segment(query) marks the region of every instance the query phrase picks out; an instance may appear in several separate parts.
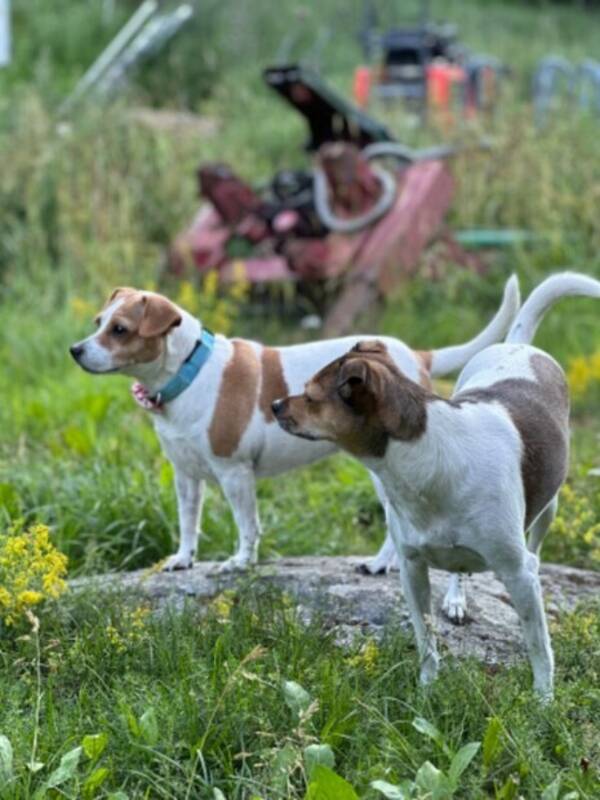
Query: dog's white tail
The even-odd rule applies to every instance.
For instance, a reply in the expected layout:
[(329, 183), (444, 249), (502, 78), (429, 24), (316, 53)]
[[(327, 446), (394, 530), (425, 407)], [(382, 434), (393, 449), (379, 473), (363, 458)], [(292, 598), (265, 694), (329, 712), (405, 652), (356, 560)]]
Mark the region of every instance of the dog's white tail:
[(550, 307), (562, 297), (580, 295), (600, 298), (600, 281), (579, 273), (564, 272), (550, 277), (533, 290), (520, 310), (510, 329), (506, 338), (506, 343), (519, 343), (528, 344), (532, 341), (536, 331), (543, 317)]
[(442, 376), (454, 371), (460, 370), (472, 357), (485, 348), (503, 340), (504, 336), (515, 319), (520, 306), (520, 293), (517, 276), (513, 275), (508, 281), (505, 287), (502, 304), (488, 326), (473, 339), (461, 345), (452, 346), (432, 351), (431, 373), (433, 377)]

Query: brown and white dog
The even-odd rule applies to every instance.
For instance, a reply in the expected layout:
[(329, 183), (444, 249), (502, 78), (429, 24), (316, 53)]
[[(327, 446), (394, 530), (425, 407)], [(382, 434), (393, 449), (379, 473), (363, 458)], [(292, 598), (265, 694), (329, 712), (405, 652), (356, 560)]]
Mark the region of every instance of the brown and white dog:
[(439, 662), (432, 622), (428, 566), (459, 573), (493, 570), (506, 585), (521, 622), (533, 670), (535, 690), (546, 699), (552, 697), (553, 659), (544, 612), (538, 575), (540, 545), (557, 510), (557, 493), (567, 474), (569, 400), (564, 372), (552, 357), (529, 344), (545, 311), (566, 294), (600, 297), (600, 282), (582, 275), (566, 273), (550, 277), (534, 290), (518, 314), (503, 344), (495, 344), (477, 354), (464, 368), (451, 400), (441, 398), (400, 369), (384, 341), (364, 341), (320, 371), (307, 383), (303, 394), (276, 401), (272, 408), (283, 430), (312, 441), (327, 441), (357, 456), (379, 479), (388, 502), (388, 524), (400, 557), (400, 574), (421, 658), (421, 681), (426, 684), (436, 676)]
[[(206, 479), (217, 482), (230, 503), (239, 533), (239, 548), (235, 555), (223, 563), (221, 569), (244, 568), (256, 561), (260, 532), (255, 493), (256, 477), (276, 475), (327, 456), (337, 449), (333, 443), (292, 439), (276, 423), (270, 404), (278, 397), (300, 391), (312, 374), (356, 344), (360, 338), (355, 336), (286, 347), (275, 348), (242, 339), (229, 339), (217, 334), (210, 356), (190, 386), (151, 417), (165, 453), (174, 465), (180, 533), (179, 550), (165, 562), (167, 570), (191, 567), (199, 538), (198, 525)], [(143, 395), (150, 396), (159, 391), (179, 370), (204, 333), (197, 319), (159, 294), (127, 288), (116, 289), (96, 318), (97, 331), (70, 349), (79, 366), (92, 373), (120, 373), (133, 376), (144, 385)], [(427, 388), (432, 377), (459, 370), (471, 356), (504, 336), (518, 311), (520, 300), (516, 278), (507, 283), (501, 307), (487, 328), (467, 344), (425, 352), (414, 351), (397, 339), (384, 338), (388, 354), (400, 372)], [(389, 567), (396, 550), (389, 539), (368, 567), (373, 572)], [(380, 482), (373, 478), (381, 500), (386, 501)]]

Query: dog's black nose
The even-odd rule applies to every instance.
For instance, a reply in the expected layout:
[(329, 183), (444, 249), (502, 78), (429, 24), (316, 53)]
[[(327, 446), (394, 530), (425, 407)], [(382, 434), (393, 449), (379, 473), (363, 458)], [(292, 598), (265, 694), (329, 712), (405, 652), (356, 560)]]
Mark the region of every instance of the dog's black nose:
[(273, 401), (271, 405), (272, 412), (276, 417), (280, 413), (283, 408), (285, 401), (282, 399), (278, 399), (274, 401)]
[(70, 352), (73, 358), (77, 361), (78, 361), (84, 350), (84, 346), (82, 345), (77, 344), (70, 347)]

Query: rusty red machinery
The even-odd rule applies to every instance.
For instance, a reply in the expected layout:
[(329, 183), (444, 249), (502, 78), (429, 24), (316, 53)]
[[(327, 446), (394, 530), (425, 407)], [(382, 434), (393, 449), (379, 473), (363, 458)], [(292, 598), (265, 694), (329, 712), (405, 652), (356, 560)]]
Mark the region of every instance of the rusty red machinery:
[(199, 194), (205, 201), (189, 226), (178, 235), (169, 250), (168, 265), (178, 275), (191, 263), (201, 272), (216, 269), (223, 283), (243, 276), (251, 284), (294, 282), (300, 285), (338, 281), (339, 291), (327, 310), (325, 334), (338, 334), (352, 326), (355, 315), (417, 269), (422, 251), (439, 233), (452, 199), (455, 184), (444, 160), (452, 151), (444, 147), (415, 152), (395, 141), (383, 126), (336, 95), (317, 76), (298, 66), (266, 70), (267, 82), (306, 117), (311, 134), (306, 148), (315, 152), (311, 170), (285, 170), (275, 175), (266, 187), (255, 189), (223, 164), (203, 164), (198, 171)]

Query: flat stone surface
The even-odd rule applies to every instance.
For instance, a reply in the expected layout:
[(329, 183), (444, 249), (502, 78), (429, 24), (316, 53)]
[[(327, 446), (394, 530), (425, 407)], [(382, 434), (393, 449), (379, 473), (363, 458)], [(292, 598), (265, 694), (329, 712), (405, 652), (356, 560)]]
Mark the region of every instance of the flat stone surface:
[[(261, 563), (249, 573), (216, 574), (217, 562), (199, 562), (190, 570), (168, 573), (143, 570), (127, 573), (115, 573), (74, 580), (70, 585), (76, 590), (93, 587), (98, 590), (126, 592), (158, 606), (183, 604), (185, 598), (194, 598), (199, 605), (205, 605), (221, 592), (257, 581), (261, 584), (275, 586), (294, 598), (306, 620), (318, 613), (335, 629), (341, 641), (348, 641), (361, 632), (378, 636), (387, 623), (409, 629), (409, 620), (397, 573), (384, 576), (361, 575), (355, 568), (365, 560), (359, 557), (296, 557)], [(440, 610), (449, 574), (431, 569), (434, 610), (439, 636), (453, 654), (475, 656), (487, 663), (505, 663), (523, 655), (524, 647), (518, 619), (503, 585), (489, 572), (467, 578), (468, 616), (463, 626), (452, 624)], [(560, 618), (561, 613), (572, 610), (578, 602), (600, 597), (600, 573), (558, 565), (542, 565), (541, 575), (547, 612), (550, 619)]]

